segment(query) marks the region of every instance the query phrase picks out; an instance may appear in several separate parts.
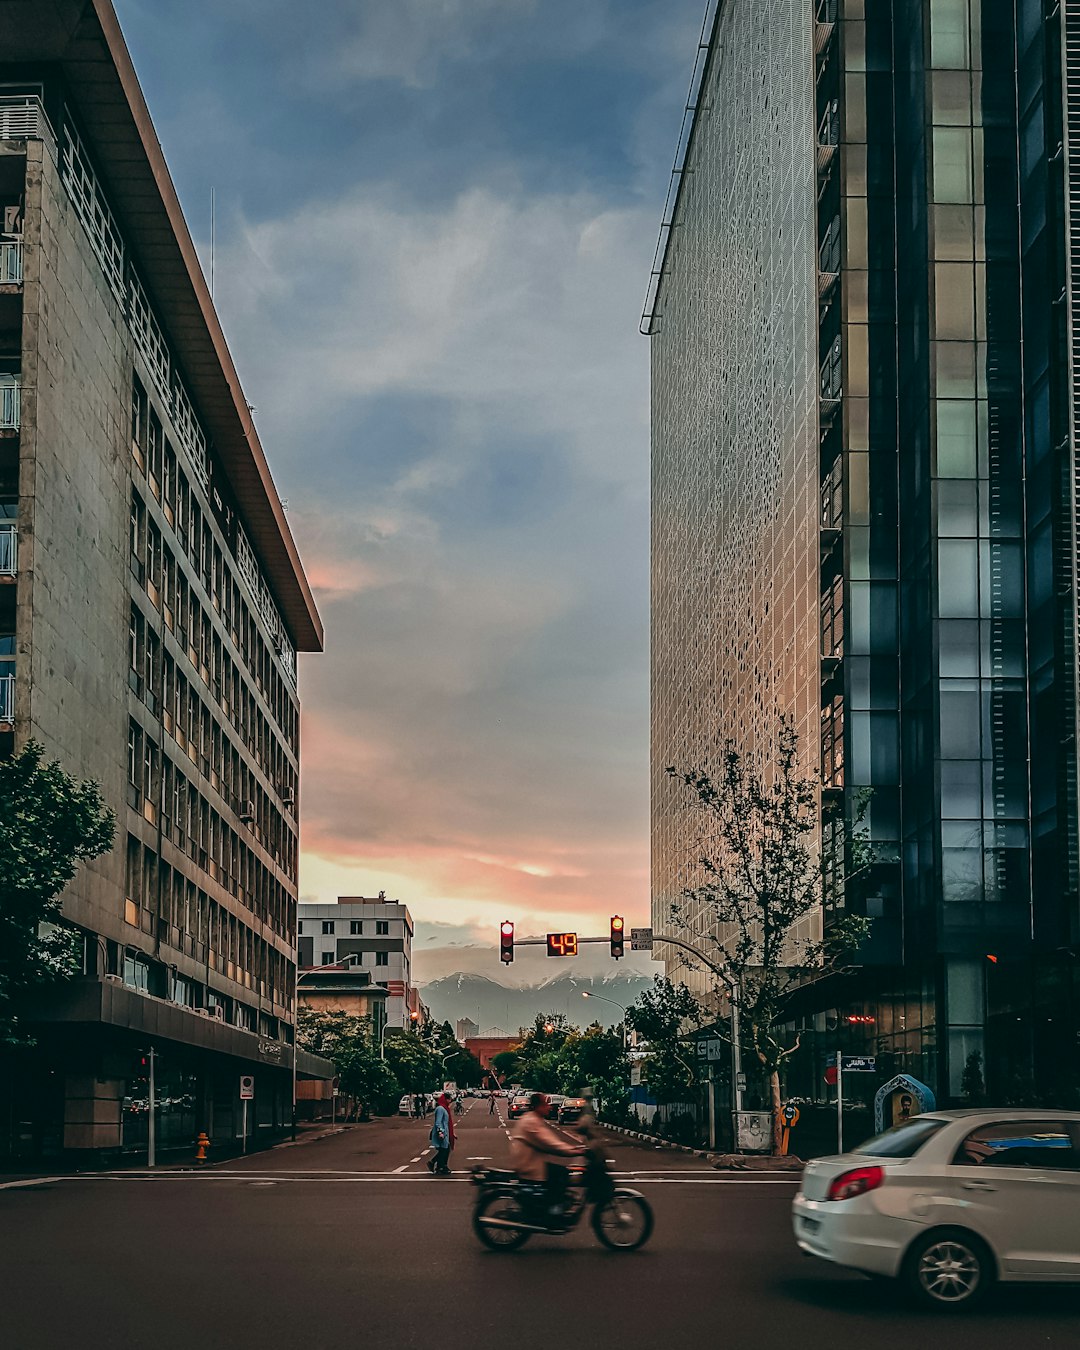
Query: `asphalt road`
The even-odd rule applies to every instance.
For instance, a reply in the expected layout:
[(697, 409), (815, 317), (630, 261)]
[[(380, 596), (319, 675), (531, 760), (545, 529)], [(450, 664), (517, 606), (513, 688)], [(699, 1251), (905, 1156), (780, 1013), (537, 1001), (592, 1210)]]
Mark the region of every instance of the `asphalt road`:
[(423, 1167), (428, 1122), (379, 1121), (327, 1139), (275, 1150), (201, 1171), (86, 1175), (31, 1185), (0, 1183), (0, 1342), (6, 1350), (256, 1350), (333, 1350), (356, 1346), (548, 1350), (559, 1344), (640, 1350), (666, 1344), (744, 1350), (905, 1350), (934, 1343), (957, 1350), (1024, 1350), (1080, 1344), (1080, 1292), (1056, 1289), (1002, 1290), (978, 1313), (954, 1320), (911, 1311), (892, 1287), (806, 1259), (793, 1247), (788, 1220), (792, 1181), (717, 1174), (695, 1158), (610, 1137), (615, 1170), (631, 1175), (655, 1207), (656, 1228), (649, 1246), (633, 1255), (607, 1253), (584, 1226), (564, 1239), (536, 1238), (515, 1254), (490, 1253), (478, 1245), (468, 1224), (473, 1191), (464, 1174), (479, 1159), (504, 1164), (509, 1153), (504, 1123), (478, 1101), (460, 1119), (455, 1178), (432, 1179)]

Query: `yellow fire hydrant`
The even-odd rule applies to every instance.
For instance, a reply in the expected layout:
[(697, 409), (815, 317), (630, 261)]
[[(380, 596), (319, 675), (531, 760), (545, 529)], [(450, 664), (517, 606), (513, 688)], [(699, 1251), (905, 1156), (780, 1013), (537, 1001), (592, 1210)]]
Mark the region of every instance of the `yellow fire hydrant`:
[(197, 1140), (197, 1150), (195, 1160), (198, 1164), (207, 1162), (207, 1151), (211, 1141), (205, 1131), (199, 1134)]

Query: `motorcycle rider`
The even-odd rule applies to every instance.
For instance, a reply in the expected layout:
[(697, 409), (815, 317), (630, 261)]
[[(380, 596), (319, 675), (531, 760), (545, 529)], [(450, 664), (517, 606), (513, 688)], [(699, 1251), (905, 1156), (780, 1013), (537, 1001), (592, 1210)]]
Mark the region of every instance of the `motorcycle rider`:
[(547, 1095), (541, 1092), (534, 1092), (530, 1097), (528, 1110), (517, 1121), (511, 1134), (511, 1162), (520, 1180), (544, 1184), (544, 1197), (549, 1217), (557, 1224), (561, 1218), (568, 1176), (566, 1168), (549, 1160), (554, 1157), (580, 1156), (586, 1151), (584, 1147), (562, 1138), (546, 1121), (551, 1107)]

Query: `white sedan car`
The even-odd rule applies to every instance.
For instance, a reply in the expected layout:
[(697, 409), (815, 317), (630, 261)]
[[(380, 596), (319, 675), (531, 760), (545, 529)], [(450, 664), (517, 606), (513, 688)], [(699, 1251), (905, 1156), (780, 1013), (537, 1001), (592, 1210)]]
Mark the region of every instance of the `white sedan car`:
[(807, 1166), (793, 1208), (794, 1233), (799, 1247), (809, 1254), (873, 1275), (901, 1278), (919, 1301), (941, 1310), (972, 1307), (994, 1282), (1080, 1283), (1080, 1113), (1032, 1109), (939, 1111), (910, 1119), (867, 1141), (851, 1153), (812, 1161)]

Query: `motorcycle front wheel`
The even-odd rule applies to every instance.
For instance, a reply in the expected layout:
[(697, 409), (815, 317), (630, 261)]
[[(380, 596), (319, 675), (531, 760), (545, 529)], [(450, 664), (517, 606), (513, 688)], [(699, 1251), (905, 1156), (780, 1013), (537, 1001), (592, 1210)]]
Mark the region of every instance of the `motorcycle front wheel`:
[(643, 1196), (635, 1193), (616, 1191), (610, 1199), (595, 1206), (592, 1217), (592, 1227), (599, 1241), (611, 1250), (622, 1251), (634, 1251), (643, 1246), (651, 1234), (654, 1221), (651, 1208)]
[[(500, 1251), (511, 1251), (519, 1249), (531, 1235), (528, 1230), (512, 1226), (515, 1220), (524, 1221), (519, 1203), (511, 1194), (495, 1194), (481, 1197), (474, 1210), (472, 1223), (474, 1231), (481, 1242), (491, 1250)], [(483, 1223), (484, 1219), (499, 1220), (498, 1224), (490, 1225)]]

